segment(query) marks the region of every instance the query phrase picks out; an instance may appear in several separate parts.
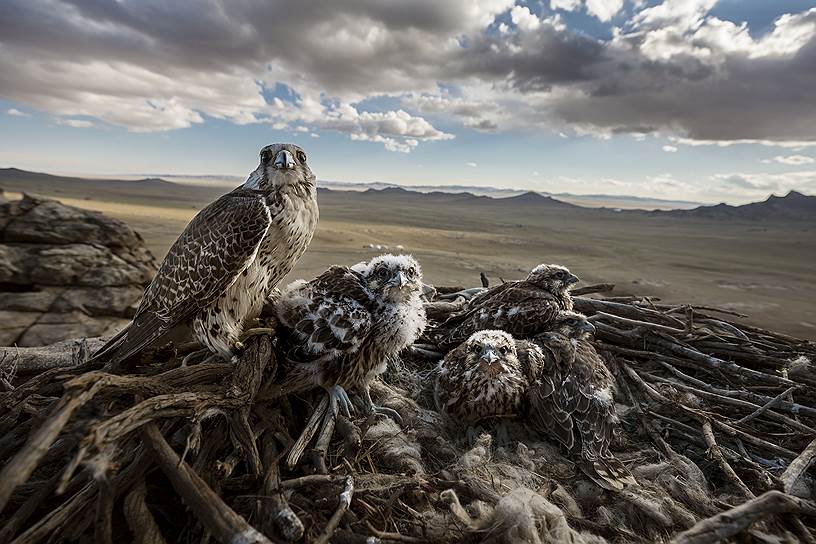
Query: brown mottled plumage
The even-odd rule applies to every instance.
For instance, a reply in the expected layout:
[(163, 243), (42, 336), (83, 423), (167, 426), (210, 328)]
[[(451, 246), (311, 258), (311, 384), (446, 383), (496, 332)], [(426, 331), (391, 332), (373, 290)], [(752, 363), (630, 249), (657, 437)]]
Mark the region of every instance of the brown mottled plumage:
[(467, 426), (501, 419), (518, 417), (523, 411), (527, 391), (537, 379), (540, 365), (530, 358), (542, 357), (538, 346), (522, 341), (517, 341), (507, 332), (496, 330), (484, 330), (475, 333), (458, 347), (448, 353), (439, 364), (435, 386), (435, 399), (437, 410), (450, 421)]
[(193, 335), (212, 351), (227, 359), (231, 358), (246, 321), (257, 316), (269, 292), (292, 268), (310, 243), (318, 218), (315, 177), (306, 163), (306, 156), (302, 149), (292, 144), (273, 144), (262, 149), (260, 164), (243, 185), (221, 197), (198, 213), (172, 246), (147, 290), (132, 322), (94, 355), (94, 360), (106, 361), (115, 366), (161, 338), (175, 328), (192, 322)]
[(543, 354), (540, 378), (527, 395), (529, 420), (532, 426), (541, 432), (555, 437), (565, 446), (579, 455), (581, 469), (599, 485), (610, 490), (619, 490), (637, 483), (623, 464), (613, 456), (609, 449), (614, 430), (618, 424), (613, 397), (614, 381), (603, 360), (592, 345), (588, 337), (595, 329), (583, 315), (573, 312), (561, 312), (554, 320), (552, 330), (536, 336), (532, 341), (540, 347)]
[(509, 282), (490, 289), (478, 295), (471, 300), (466, 311), (454, 315), (435, 328), (431, 335), (443, 349), (449, 349), (458, 345), (466, 340), (476, 331), (490, 329), (503, 330), (518, 338), (526, 338), (540, 332), (549, 330), (550, 324), (559, 311), (572, 309), (572, 302), (569, 292), (570, 287), (579, 280), (564, 267), (556, 265), (539, 265), (533, 269), (525, 280)]
[(381, 255), (353, 268), (335, 266), (310, 282), (296, 282), (288, 286), (276, 303), (282, 347), (288, 354), (283, 380), (279, 385), (280, 393), (288, 393), (320, 386), (330, 390), (337, 386), (344, 388), (357, 387), (369, 403), (368, 386), (373, 378), (385, 370), (387, 362), (395, 357), (421, 334), (425, 326), (425, 312), (420, 296), (422, 292), (421, 267), (411, 255)]

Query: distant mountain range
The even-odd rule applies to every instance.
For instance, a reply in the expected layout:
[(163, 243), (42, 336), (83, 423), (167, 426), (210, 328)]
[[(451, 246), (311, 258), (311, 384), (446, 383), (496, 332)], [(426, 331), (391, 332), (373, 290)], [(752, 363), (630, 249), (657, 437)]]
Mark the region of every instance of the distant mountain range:
[(790, 191), (787, 195), (783, 196), (770, 195), (766, 200), (739, 206), (733, 206), (723, 203), (710, 206), (702, 206), (688, 210), (654, 211), (649, 213), (655, 215), (669, 215), (677, 217), (692, 217), (700, 219), (755, 221), (772, 220), (791, 220), (816, 222), (816, 196), (809, 196), (796, 191)]
[[(441, 204), (447, 203), (508, 208), (518, 207), (527, 210), (534, 208), (572, 210), (583, 213), (611, 213), (647, 215), (657, 217), (692, 218), (701, 220), (758, 222), (769, 221), (790, 221), (816, 223), (816, 198), (793, 190), (784, 196), (771, 195), (765, 201), (736, 206), (721, 204), (707, 206), (699, 205), (690, 209), (655, 210), (623, 209), (613, 206), (604, 207), (581, 205), (571, 202), (563, 195), (549, 195), (530, 191), (499, 197), (477, 194), (467, 191), (454, 192), (448, 188), (421, 192), (393, 185), (358, 190), (358, 198), (377, 200), (385, 197), (403, 202), (408, 206), (426, 203)], [(60, 193), (69, 188), (79, 189), (91, 197), (102, 196), (107, 188), (137, 192), (151, 198), (166, 198), (180, 202), (188, 202), (193, 195), (197, 201), (208, 201), (223, 192), (223, 188), (212, 185), (198, 186), (193, 194), (190, 186), (155, 177), (128, 180), (67, 177), (27, 171), (14, 168), (0, 169), (0, 188), (18, 191), (28, 190), (45, 194)], [(348, 189), (340, 191), (330, 183), (330, 187), (322, 186), (318, 189), (325, 196), (348, 194)], [(602, 195), (593, 195), (599, 198), (616, 198)], [(238, 182), (228, 185), (235, 187)], [(652, 199), (643, 199), (646, 203)]]
[[(384, 182), (347, 182), (328, 180), (318, 180), (318, 186), (330, 190), (363, 192), (369, 190), (381, 190), (397, 188), (420, 193), (469, 193), (473, 195), (496, 198), (515, 197), (529, 192), (529, 190), (500, 188), (488, 186), (450, 185), (441, 186), (429, 185), (402, 185)], [(701, 206), (699, 202), (624, 195), (614, 195), (598, 194), (578, 195), (570, 193), (550, 193), (542, 192), (546, 196), (550, 196), (569, 203), (587, 207), (603, 207), (629, 209), (689, 209)], [(166, 179), (178, 184), (212, 187), (233, 187), (243, 182), (245, 178), (240, 176), (198, 175), (176, 175), (140, 174), (132, 178), (157, 178)]]

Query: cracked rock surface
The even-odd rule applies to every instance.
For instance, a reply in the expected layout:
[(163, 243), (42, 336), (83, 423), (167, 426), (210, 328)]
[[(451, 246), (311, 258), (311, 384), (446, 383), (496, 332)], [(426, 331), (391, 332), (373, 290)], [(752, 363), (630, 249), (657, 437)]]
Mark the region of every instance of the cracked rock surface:
[(156, 272), (157, 264), (140, 235), (122, 222), (99, 213), (83, 210), (48, 199), (26, 194), (20, 200), (6, 201), (0, 189), (0, 345), (39, 346), (53, 343), (67, 338), (106, 335), (114, 332), (126, 324), (138, 304), (144, 288)]

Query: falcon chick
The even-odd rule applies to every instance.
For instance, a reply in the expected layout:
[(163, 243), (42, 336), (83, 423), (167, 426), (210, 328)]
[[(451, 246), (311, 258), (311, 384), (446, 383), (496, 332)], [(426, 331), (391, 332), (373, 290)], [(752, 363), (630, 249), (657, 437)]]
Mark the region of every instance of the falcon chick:
[(535, 336), (532, 341), (542, 349), (542, 366), (538, 381), (528, 394), (528, 409), (530, 424), (539, 431), (556, 438), (571, 451), (579, 450), (580, 467), (592, 480), (605, 489), (618, 490), (638, 483), (625, 466), (610, 452), (609, 447), (618, 419), (615, 413), (613, 396), (614, 380), (603, 360), (594, 348), (589, 338), (594, 332), (594, 326), (581, 314), (573, 312), (561, 312), (556, 316), (551, 330)]
[(281, 395), (321, 386), (329, 392), (332, 411), (339, 405), (348, 412), (348, 399), (344, 389), (354, 387), (360, 391), (369, 410), (399, 418), (395, 411), (373, 405), (369, 391), (369, 383), (385, 370), (388, 361), (394, 358), (423, 332), (426, 321), (425, 311), (420, 297), (422, 293), (422, 275), (419, 263), (412, 256), (385, 254), (351, 268), (335, 266), (308, 283), (301, 281), (289, 285), (278, 299), (275, 309), (280, 324), (282, 345), (288, 356), (283, 380), (279, 387)]
[(438, 411), (449, 421), (463, 424), (468, 427), (469, 439), (473, 440), (475, 433), (473, 427), (478, 424), (498, 424), (498, 431), (506, 443), (506, 429), (503, 424), (505, 420), (522, 415), (527, 392), (535, 381), (539, 368), (536, 360), (543, 357), (538, 347), (528, 342), (515, 340), (508, 332), (497, 330), (483, 330), (475, 333), (458, 347), (448, 353), (438, 366), (434, 392), (434, 398)]
[(94, 360), (107, 362), (114, 367), (164, 336), (177, 327), (192, 323), (193, 336), (212, 352), (226, 359), (233, 358), (246, 322), (257, 316), (268, 293), (293, 267), (310, 243), (318, 220), (315, 179), (302, 148), (292, 144), (272, 144), (260, 151), (260, 164), (248, 177), (244, 184), (208, 205), (195, 216), (170, 249), (149, 286), (132, 321), (94, 355)]
[(539, 332), (548, 330), (552, 321), (560, 310), (572, 310), (572, 300), (568, 290), (580, 280), (564, 266), (542, 264), (533, 268), (526, 279), (502, 284), (476, 295), (470, 302), (467, 310), (453, 315), (436, 327), (431, 336), (436, 338), (439, 346), (443, 349), (449, 349), (458, 345), (466, 340), (476, 331), (488, 329), (504, 330), (519, 338), (525, 338)]
[(595, 329), (582, 314), (568, 311), (558, 313), (552, 320), (553, 330), (538, 335), (531, 341), (517, 340), (505, 331), (485, 330), (477, 332), (447, 355), (439, 365), (434, 393), (437, 410), (450, 421), (466, 425), (471, 442), (475, 436), (474, 425), (481, 424), (495, 425), (500, 441), (509, 442), (505, 421), (517, 419), (544, 435), (554, 437), (580, 458), (579, 466), (594, 481), (606, 489), (619, 490), (636, 482), (627, 469), (609, 452), (609, 444), (618, 421), (614, 413), (612, 376), (587, 338)]

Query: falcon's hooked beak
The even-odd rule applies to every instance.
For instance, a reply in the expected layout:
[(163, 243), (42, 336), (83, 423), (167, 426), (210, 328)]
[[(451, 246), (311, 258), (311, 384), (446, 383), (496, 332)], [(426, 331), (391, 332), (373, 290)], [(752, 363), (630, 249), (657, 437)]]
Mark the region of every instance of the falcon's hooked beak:
[(495, 352), (492, 347), (487, 346), (483, 351), (481, 355), (481, 360), (485, 361), (489, 364), (501, 358)]
[(593, 324), (587, 321), (587, 322), (582, 323), (579, 330), (586, 333), (590, 334), (594, 334), (596, 331), (596, 329)]
[(273, 164), (275, 169), (295, 169), (295, 163), (293, 155), (289, 151), (285, 150), (281, 150), (277, 155)]
[(566, 280), (567, 284), (571, 285), (576, 283), (580, 281), (580, 279), (575, 275), (574, 274), (570, 274)]
[(392, 284), (401, 288), (405, 286), (407, 284), (407, 280), (404, 274), (400, 271), (398, 271), (395, 277), (391, 280), (391, 284)]

